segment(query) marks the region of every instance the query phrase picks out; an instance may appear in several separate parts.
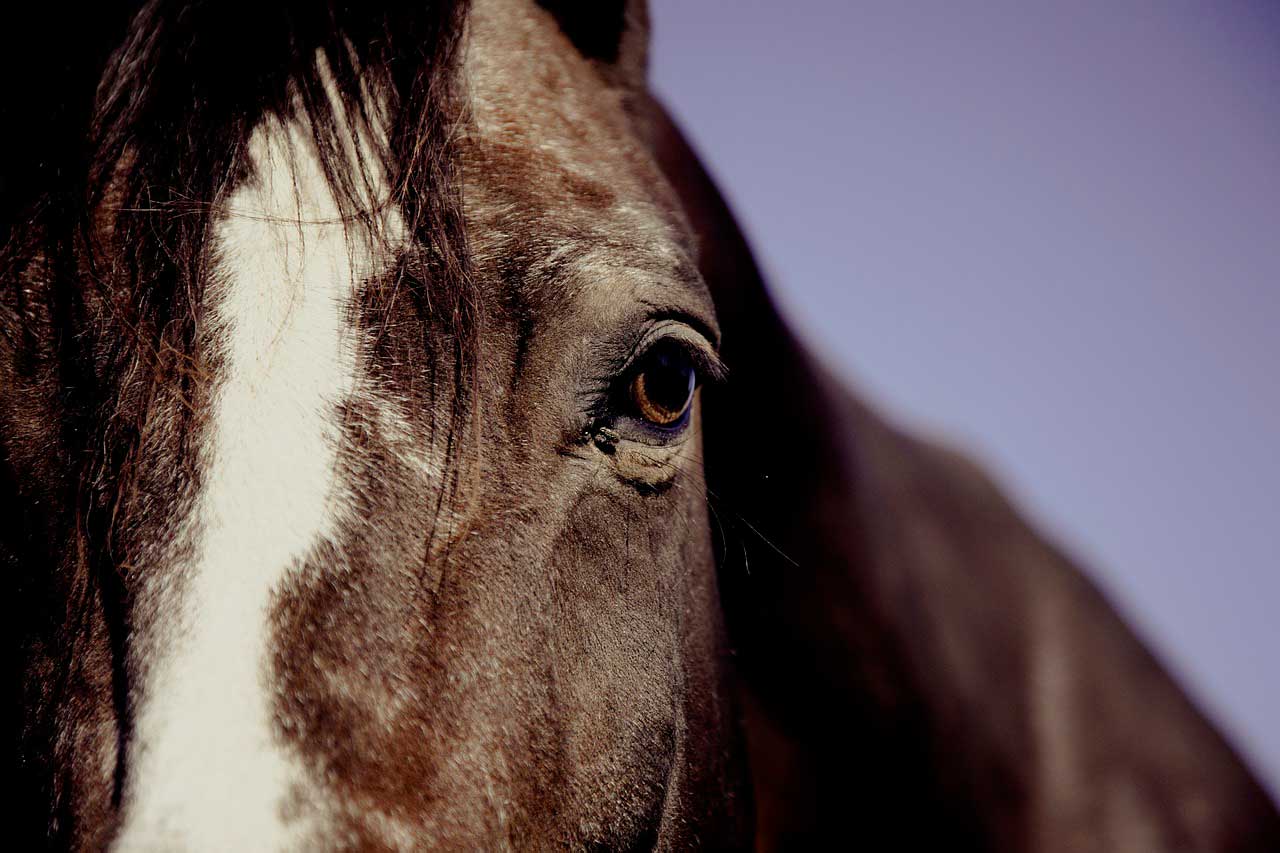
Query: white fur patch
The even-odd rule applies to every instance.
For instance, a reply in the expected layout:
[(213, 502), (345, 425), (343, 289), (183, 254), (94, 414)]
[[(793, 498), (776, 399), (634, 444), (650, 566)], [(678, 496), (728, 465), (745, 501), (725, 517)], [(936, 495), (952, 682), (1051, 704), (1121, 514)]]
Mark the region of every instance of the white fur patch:
[(344, 509), (337, 469), (338, 426), (335, 405), (352, 391), (357, 374), (356, 331), (348, 313), (357, 283), (374, 272), (365, 231), (353, 225), (345, 231), (305, 126), (269, 121), (255, 131), (248, 150), (256, 173), (229, 201), (230, 215), (213, 229), (219, 269), (206, 300), (223, 357), (201, 458), (204, 479), (186, 530), (193, 557), (176, 568), (170, 610), (160, 615), (170, 639), (149, 662), (135, 714), (135, 734), (128, 756), (124, 820), (116, 849), (275, 850), (298, 847), (315, 828), (303, 817), (287, 817), (291, 797), (305, 789), (302, 766), (276, 733), (273, 715), (270, 603), (293, 567), (324, 536), (333, 533)]

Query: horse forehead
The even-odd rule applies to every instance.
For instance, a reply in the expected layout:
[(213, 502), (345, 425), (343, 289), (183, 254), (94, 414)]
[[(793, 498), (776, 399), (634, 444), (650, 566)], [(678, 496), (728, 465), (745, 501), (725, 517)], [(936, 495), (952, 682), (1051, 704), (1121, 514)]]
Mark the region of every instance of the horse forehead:
[(659, 172), (639, 140), (624, 104), (624, 91), (607, 83), (597, 68), (574, 48), (550, 13), (530, 0), (476, 0), (470, 18), (460, 72), (468, 97), (472, 134), (481, 144), (536, 152), (544, 162), (551, 162), (589, 178), (625, 184), (624, 189), (646, 197), (652, 195)]
[(590, 141), (606, 116), (603, 81), (569, 43), (550, 14), (529, 0), (475, 0), (468, 21), (466, 48), (462, 55), (461, 70), (471, 101), (471, 117), (482, 133), (497, 133), (505, 137), (535, 140), (542, 147), (561, 145), (572, 148), (575, 140)]
[[(509, 264), (511, 258), (526, 258), (525, 280), (543, 282), (568, 266), (566, 280), (605, 268), (643, 270), (649, 280), (702, 291), (695, 269), (696, 246), (673, 194), (625, 108), (622, 91), (608, 83), (563, 35), (554, 17), (531, 0), (476, 0), (472, 8), (460, 71), (468, 99), (468, 127), (462, 145), (463, 199), (473, 257), (482, 271), (488, 262)], [(616, 288), (584, 295), (616, 300)], [(613, 281), (608, 275), (593, 280)]]

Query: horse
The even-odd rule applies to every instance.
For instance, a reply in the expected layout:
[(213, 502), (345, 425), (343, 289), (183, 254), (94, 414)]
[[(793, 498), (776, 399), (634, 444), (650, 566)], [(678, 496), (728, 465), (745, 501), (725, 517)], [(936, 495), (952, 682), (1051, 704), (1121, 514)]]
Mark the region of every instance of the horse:
[(1280, 818), (1249, 770), (1073, 564), (1026, 523), (973, 461), (899, 430), (846, 389), (783, 324), (728, 206), (645, 81), (648, 17), (641, 0), (445, 0), (146, 2), (74, 12), (46, 3), (9, 28), (0, 313), (0, 557), (9, 585), (11, 835), (23, 849), (778, 849), (822, 845), (989, 850), (1280, 850)]

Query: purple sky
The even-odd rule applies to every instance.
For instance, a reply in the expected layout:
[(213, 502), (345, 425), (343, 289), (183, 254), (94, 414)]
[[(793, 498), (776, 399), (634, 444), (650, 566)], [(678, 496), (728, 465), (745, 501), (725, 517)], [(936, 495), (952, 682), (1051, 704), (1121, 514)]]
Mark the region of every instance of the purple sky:
[(1229, 2), (912, 2), (654, 0), (654, 85), (680, 119), (732, 200), (792, 320), (850, 380), (902, 420), (961, 442), (985, 460), (1040, 525), (1090, 566), (1095, 578), (1247, 756), (1274, 793), (1280, 788), (1280, 405), (1280, 34), (1280, 4)]

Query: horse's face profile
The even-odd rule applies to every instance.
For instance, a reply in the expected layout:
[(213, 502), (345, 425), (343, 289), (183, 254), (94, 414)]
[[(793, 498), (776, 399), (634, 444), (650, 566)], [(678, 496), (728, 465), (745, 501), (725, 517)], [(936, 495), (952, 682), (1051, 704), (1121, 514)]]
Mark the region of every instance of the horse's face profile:
[[(734, 838), (746, 809), (733, 804), (739, 784), (701, 458), (698, 386), (720, 376), (716, 314), (696, 264), (694, 237), (627, 107), (642, 19), (587, 14), (617, 62), (596, 62), (565, 36), (564, 18), (524, 0), (480, 0), (466, 13), (437, 9), (432, 51), (377, 58), (316, 47), (274, 109), (234, 117), (245, 124), (206, 204), (206, 227), (177, 267), (151, 257), (130, 172), (153, 168), (136, 116), (99, 198), (91, 243), (98, 290), (82, 319), (96, 410), (83, 428), (109, 445), (102, 526), (84, 534), (90, 561), (112, 578), (76, 631), (83, 685), (31, 688), (83, 724), (54, 733), (57, 817), (75, 838), (133, 848), (412, 847), (427, 844), (476, 849), (512, 842), (612, 848)], [(162, 63), (175, 22), (164, 3), (139, 18), (115, 62)], [(151, 330), (131, 249), (183, 284), (154, 282), (176, 308)], [(106, 82), (105, 113), (117, 87), (138, 86), (144, 99), (161, 86), (130, 78)], [(384, 67), (426, 58), (405, 89)], [(237, 83), (194, 81), (233, 101)], [(196, 79), (191, 49), (175, 67)], [(418, 174), (407, 160), (429, 146)], [(113, 430), (127, 410), (129, 438)]]
[[(718, 375), (716, 314), (696, 267), (692, 235), (616, 91), (566, 40), (553, 16), (527, 2), (484, 2), (472, 5), (457, 67), (467, 114), (456, 149), (478, 346), (458, 379), (434, 374), (447, 391), (425, 387), (420, 342), (432, 330), (375, 283), (356, 323), (328, 326), (366, 344), (337, 376), (318, 384), (346, 434), (335, 448), (316, 443), (315, 474), (333, 478), (329, 504), (303, 553), (260, 569), (275, 574), (262, 648), (278, 681), (260, 719), (280, 726), (274, 746), (290, 786), (254, 795), (265, 825), (295, 797), (303, 826), (383, 843), (405, 837), (479, 848), (499, 840), (631, 848), (703, 834), (709, 841), (732, 829), (734, 780), (725, 773), (734, 723), (721, 676), (721, 631), (701, 461), (697, 385)], [(298, 468), (254, 467), (244, 495), (260, 495), (265, 470), (297, 478)], [(264, 445), (274, 455), (304, 440), (291, 424)], [(275, 536), (275, 500), (259, 517), (265, 537)], [(227, 784), (246, 757), (228, 756)], [(450, 420), (459, 394), (468, 397), (467, 410)]]
[[(777, 316), (732, 215), (645, 85), (646, 15), (642, 3), (607, 0), (448, 0), (419, 4), (152, 0), (132, 10), (101, 5), (58, 53), (35, 36), (0, 59), (32, 84), (12, 96), (31, 110), (0, 183), (0, 567), (10, 580), (8, 685), (22, 711), (7, 743), (19, 839), (57, 849), (778, 849), (852, 832), (873, 849), (1266, 849), (1280, 834), (1274, 809), (1240, 762), (1074, 568), (1032, 531), (970, 462), (894, 430), (815, 364)], [(62, 33), (59, 9), (41, 4), (34, 33)]]

